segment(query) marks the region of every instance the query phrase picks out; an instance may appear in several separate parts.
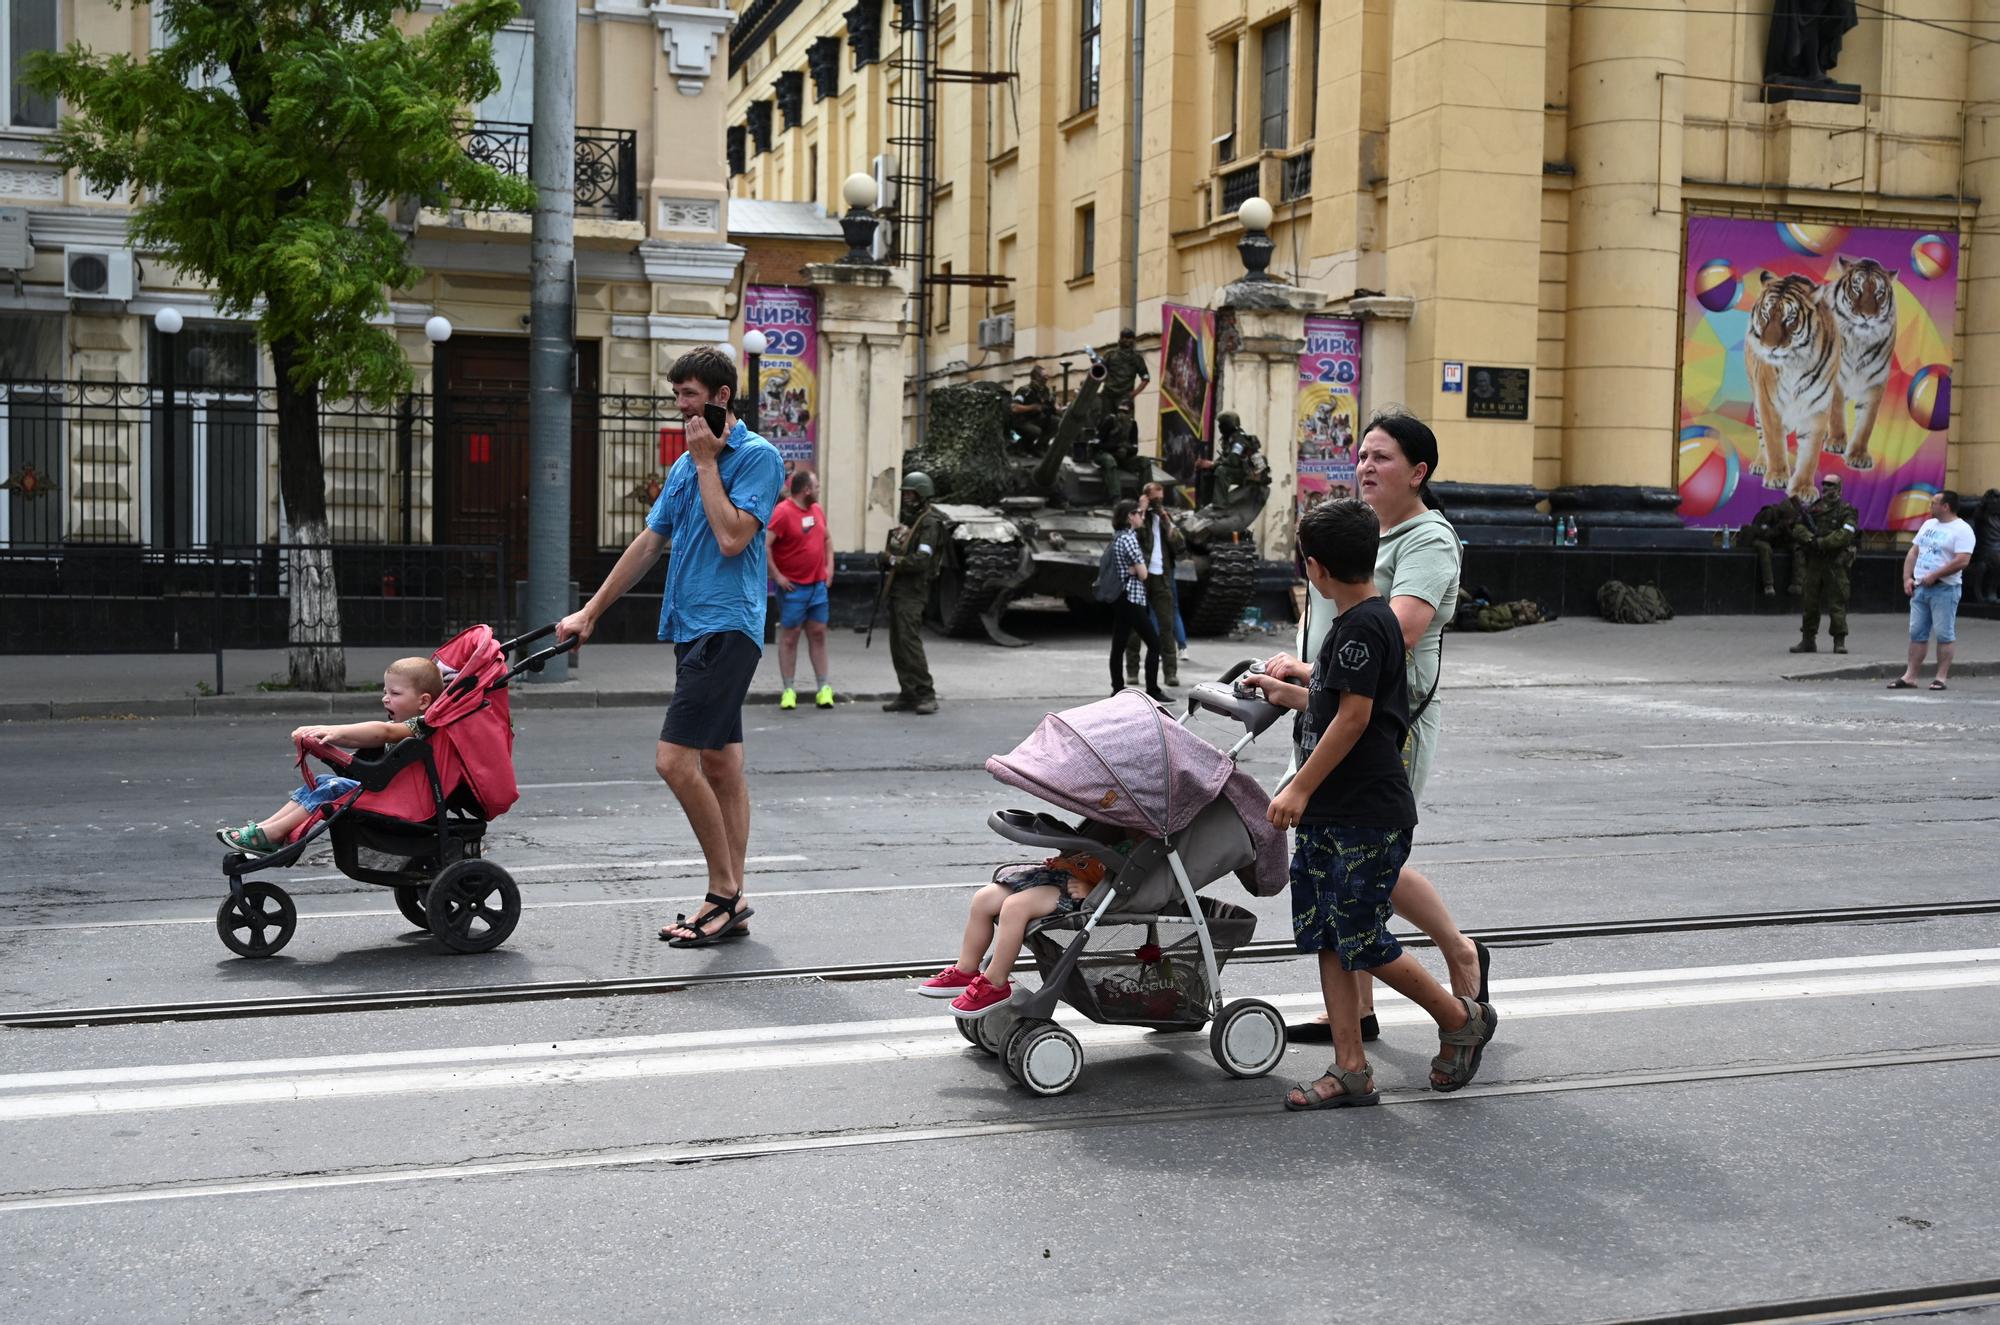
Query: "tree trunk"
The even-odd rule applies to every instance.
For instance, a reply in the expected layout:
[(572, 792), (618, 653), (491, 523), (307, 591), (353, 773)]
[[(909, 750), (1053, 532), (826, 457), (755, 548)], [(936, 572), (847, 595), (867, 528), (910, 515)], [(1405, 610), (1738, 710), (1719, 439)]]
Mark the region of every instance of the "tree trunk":
[(290, 596), (288, 643), (289, 682), (295, 690), (341, 691), (346, 682), (337, 584), (334, 571), (331, 532), (326, 515), (325, 482), (319, 432), (319, 394), (316, 386), (299, 389), (291, 379), (297, 346), (287, 338), (272, 344), (276, 389), (281, 492), (291, 546), (288, 556)]

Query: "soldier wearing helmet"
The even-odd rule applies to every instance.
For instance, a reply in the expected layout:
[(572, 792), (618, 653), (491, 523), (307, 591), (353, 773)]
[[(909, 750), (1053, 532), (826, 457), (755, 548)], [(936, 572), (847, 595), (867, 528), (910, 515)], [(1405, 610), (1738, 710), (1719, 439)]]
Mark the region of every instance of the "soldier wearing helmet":
[(887, 576), (884, 593), (889, 615), (891, 657), (899, 685), (899, 696), (883, 705), (884, 711), (935, 714), (938, 706), (921, 634), (922, 620), (939, 562), (946, 550), (946, 526), (941, 516), (932, 509), (936, 492), (930, 476), (913, 470), (902, 478), (899, 520), (880, 559)]

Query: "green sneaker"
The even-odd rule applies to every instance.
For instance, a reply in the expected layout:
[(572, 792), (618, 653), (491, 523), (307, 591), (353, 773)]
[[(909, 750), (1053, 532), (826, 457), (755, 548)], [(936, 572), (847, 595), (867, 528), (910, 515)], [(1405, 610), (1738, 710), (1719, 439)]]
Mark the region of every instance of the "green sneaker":
[(815, 705), (820, 708), (833, 708), (835, 703), (834, 691), (829, 683), (820, 687), (815, 696)]
[(779, 703), (779, 707), (783, 710), (792, 710), (797, 708), (797, 695), (795, 689), (788, 687), (782, 691)]

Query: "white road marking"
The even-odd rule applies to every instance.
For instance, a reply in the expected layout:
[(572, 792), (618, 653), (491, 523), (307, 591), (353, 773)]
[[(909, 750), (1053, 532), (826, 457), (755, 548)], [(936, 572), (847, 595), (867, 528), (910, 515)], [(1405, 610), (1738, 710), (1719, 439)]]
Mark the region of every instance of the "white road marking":
[(517, 784), (517, 789), (523, 792), (564, 789), (578, 789), (599, 787), (642, 786), (664, 787), (664, 782), (659, 776), (651, 778), (548, 782), (529, 784)]
[(1698, 750), (1744, 748), (1762, 748), (1780, 746), (1912, 746), (1925, 744), (1919, 741), (1898, 739), (1851, 739), (1829, 738), (1825, 739), (1778, 739), (1754, 741), (1698, 742), (1642, 745), (1641, 750)]
[[(78, 1074), (28, 1074), (0, 1079), (0, 1093), (0, 1123), (235, 1105), (269, 1105), (429, 1092), (570, 1085), (742, 1072), (809, 1069), (900, 1062), (957, 1055), (966, 1047), (943, 1009), (925, 1018), (626, 1038), (542, 1049), (539, 1044), (322, 1059), (118, 1069)], [(1506, 1021), (1801, 999), (2000, 986), (2000, 948), (1951, 953), (1918, 953), (1685, 970), (1661, 970), (1499, 981), (1495, 1000)], [(1064, 1017), (1084, 1045), (1107, 1046), (1143, 1041), (1146, 1030), (1087, 1023)], [(66, 1092), (38, 1089), (53, 1084), (141, 1081), (146, 1073), (200, 1075), (199, 1082)], [(1377, 1016), (1387, 1025), (1424, 1023), (1428, 1016), (1408, 1002), (1383, 998)], [(1266, 1000), (1285, 1011), (1317, 1007), (1321, 995), (1313, 990)]]
[[(567, 871), (647, 871), (659, 869), (705, 866), (705, 858), (694, 857), (649, 861), (610, 861), (559, 863), (519, 866), (504, 866), (510, 875), (518, 877)], [(803, 855), (763, 855), (746, 857), (746, 864), (800, 863), (810, 858)], [(319, 874), (283, 876), (296, 883), (346, 881), (348, 876), (334, 872)]]

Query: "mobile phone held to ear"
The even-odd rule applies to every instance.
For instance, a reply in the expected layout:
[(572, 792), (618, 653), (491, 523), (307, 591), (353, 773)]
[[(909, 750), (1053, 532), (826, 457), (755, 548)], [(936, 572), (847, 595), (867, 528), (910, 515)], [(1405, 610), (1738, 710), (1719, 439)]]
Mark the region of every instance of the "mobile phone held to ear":
[(719, 439), (726, 437), (729, 430), (727, 412), (723, 406), (709, 402), (702, 407), (704, 419), (711, 433)]

